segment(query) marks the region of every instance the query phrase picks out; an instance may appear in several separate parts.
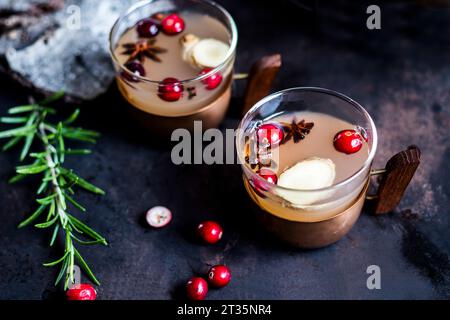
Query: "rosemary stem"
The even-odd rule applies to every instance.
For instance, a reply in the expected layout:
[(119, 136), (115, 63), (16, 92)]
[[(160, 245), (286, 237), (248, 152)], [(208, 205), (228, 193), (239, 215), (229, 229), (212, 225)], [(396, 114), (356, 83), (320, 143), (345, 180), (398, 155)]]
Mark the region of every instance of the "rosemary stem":
[(39, 129), (42, 141), (46, 150), (46, 154), (45, 158), (51, 175), (51, 181), (53, 188), (53, 190), (56, 194), (56, 210), (60, 218), (62, 226), (65, 230), (66, 226), (67, 218), (63, 204), (61, 200), (63, 196), (61, 188), (58, 182), (56, 169), (55, 168), (56, 166), (53, 160), (52, 155), (52, 151), (48, 141), (45, 129), (45, 125), (41, 122), (39, 125)]
[(57, 167), (54, 159), (58, 159), (56, 148), (49, 143), (46, 131), (48, 128), (43, 121), (39, 125), (39, 131), (41, 139), (45, 149), (45, 159), (50, 172), (52, 188), (52, 190), (56, 195), (55, 199), (56, 211), (59, 217), (62, 228), (65, 234), (64, 235), (66, 239), (65, 246), (65, 252), (69, 252), (68, 276), (65, 283), (64, 287), (67, 288), (69, 283), (74, 283), (74, 250), (71, 238), (71, 231), (68, 226), (68, 219), (65, 206), (63, 201), (64, 197), (58, 178), (58, 173), (56, 167)]
[[(0, 118), (0, 122), (10, 124), (18, 124), (17, 128), (0, 131), (0, 139), (10, 138), (3, 149), (6, 150), (23, 141), (23, 147), (20, 156), (21, 162), (28, 158), (34, 159), (31, 164), (16, 166), (16, 175), (10, 179), (10, 183), (17, 182), (29, 175), (42, 174), (42, 181), (37, 191), (37, 195), (44, 193), (44, 197), (35, 200), (40, 206), (35, 212), (19, 224), (21, 228), (34, 222), (47, 209), (46, 221), (34, 225), (38, 228), (47, 228), (53, 226), (53, 232), (50, 243), (51, 247), (58, 235), (65, 236), (65, 249), (62, 257), (54, 261), (43, 264), (47, 267), (62, 264), (55, 282), (56, 286), (65, 275), (64, 289), (74, 282), (75, 262), (79, 263), (85, 274), (98, 286), (99, 282), (83, 258), (75, 247), (73, 239), (82, 244), (93, 244), (100, 243), (107, 245), (106, 240), (94, 230), (68, 212), (67, 202), (71, 203), (75, 208), (84, 212), (85, 208), (65, 192), (74, 193), (72, 187), (76, 185), (82, 189), (93, 193), (103, 195), (104, 191), (80, 177), (71, 170), (63, 167), (65, 155), (72, 154), (87, 154), (86, 150), (78, 150), (80, 153), (69, 153), (70, 148), (66, 149), (65, 137), (74, 140), (94, 143), (99, 134), (93, 131), (70, 126), (78, 116), (79, 112), (77, 109), (66, 121), (59, 121), (55, 124), (47, 121), (47, 114), (57, 114), (57, 110), (46, 105), (62, 97), (62, 93), (57, 93), (37, 104), (33, 102), (29, 105), (14, 107), (9, 109), (8, 113), (15, 116)], [(42, 152), (30, 152), (34, 142), (39, 142)], [(73, 233), (81, 234), (90, 241), (79, 240)]]

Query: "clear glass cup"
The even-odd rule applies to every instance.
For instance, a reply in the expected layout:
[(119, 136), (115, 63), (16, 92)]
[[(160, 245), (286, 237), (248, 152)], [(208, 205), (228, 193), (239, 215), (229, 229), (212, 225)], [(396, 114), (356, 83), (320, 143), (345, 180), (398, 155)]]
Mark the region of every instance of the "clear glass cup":
[[(117, 20), (110, 33), (110, 53), (116, 72), (116, 78), (119, 89), (123, 96), (134, 108), (133, 112), (137, 120), (146, 126), (156, 130), (173, 129), (181, 127), (191, 127), (194, 120), (203, 120), (203, 128), (216, 127), (222, 120), (227, 110), (231, 96), (231, 87), (237, 40), (237, 28), (230, 14), (218, 4), (207, 0), (147, 0), (138, 2), (132, 6), (122, 15)], [(137, 22), (154, 14), (173, 12), (181, 13), (186, 12), (198, 13), (215, 19), (226, 29), (229, 36), (227, 40), (229, 49), (225, 59), (222, 63), (205, 74), (197, 76), (191, 79), (181, 79), (176, 83), (183, 88), (182, 97), (176, 101), (166, 101), (160, 98), (161, 85), (161, 79), (153, 79), (148, 75), (144, 77), (133, 73), (125, 67), (115, 52), (120, 38), (125, 31), (135, 26)], [(220, 74), (223, 79), (219, 86), (213, 90), (208, 90), (204, 83), (207, 78), (215, 74)], [(199, 33), (208, 31), (197, 28)], [(190, 93), (195, 91), (195, 97)], [(176, 36), (181, 37), (184, 33)]]
[[(242, 167), (245, 187), (251, 198), (261, 210), (259, 215), (268, 229), (282, 239), (297, 246), (308, 248), (316, 248), (330, 244), (338, 240), (350, 230), (361, 212), (370, 179), (370, 170), (377, 146), (377, 133), (375, 125), (367, 111), (359, 104), (347, 96), (327, 89), (308, 87), (303, 88), (299, 87), (285, 90), (269, 95), (254, 105), (243, 118), (239, 125), (236, 137), (236, 145), (238, 157)], [(322, 189), (306, 190), (288, 189), (268, 182), (253, 171), (245, 160), (245, 150), (248, 138), (262, 122), (283, 114), (301, 111), (310, 111), (333, 116), (351, 123), (367, 137), (369, 152), (366, 162), (352, 175), (344, 180)], [(299, 207), (292, 204), (287, 200), (279, 196), (279, 191), (313, 198), (318, 200), (310, 204)]]

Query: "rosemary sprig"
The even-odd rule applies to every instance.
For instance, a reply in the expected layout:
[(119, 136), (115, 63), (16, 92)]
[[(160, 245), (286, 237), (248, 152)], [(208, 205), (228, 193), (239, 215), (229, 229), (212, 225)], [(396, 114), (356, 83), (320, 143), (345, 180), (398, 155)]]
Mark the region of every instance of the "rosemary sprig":
[[(17, 166), (15, 176), (8, 181), (11, 183), (15, 183), (30, 175), (42, 175), (41, 183), (37, 191), (37, 209), (26, 219), (19, 224), (19, 228), (35, 223), (35, 227), (40, 229), (53, 228), (50, 246), (54, 246), (57, 236), (61, 235), (64, 240), (65, 246), (64, 252), (60, 258), (52, 262), (44, 263), (44, 266), (51, 267), (61, 264), (61, 268), (55, 283), (56, 286), (65, 276), (64, 289), (68, 288), (69, 284), (74, 282), (74, 267), (76, 263), (81, 267), (94, 284), (100, 284), (88, 265), (75, 246), (75, 242), (81, 245), (107, 244), (106, 239), (74, 216), (69, 213), (68, 203), (82, 212), (87, 210), (73, 198), (75, 186), (99, 195), (103, 195), (104, 191), (81, 178), (72, 170), (63, 166), (67, 155), (85, 155), (91, 152), (87, 149), (71, 149), (66, 147), (66, 139), (95, 143), (99, 136), (97, 132), (70, 126), (76, 121), (80, 110), (76, 110), (67, 120), (54, 123), (48, 121), (48, 116), (56, 114), (56, 110), (48, 105), (61, 98), (64, 93), (57, 93), (40, 102), (11, 108), (8, 110), (9, 116), (0, 118), (0, 123), (13, 124), (18, 124), (18, 127), (0, 132), (0, 139), (9, 138), (8, 142), (3, 146), (2, 150), (6, 151), (22, 142), (22, 149), (20, 155), (20, 161), (31, 159), (29, 164)], [(40, 152), (30, 152), (33, 142), (39, 142), (41, 148)], [(40, 219), (40, 223), (35, 222), (45, 213), (44, 218)]]

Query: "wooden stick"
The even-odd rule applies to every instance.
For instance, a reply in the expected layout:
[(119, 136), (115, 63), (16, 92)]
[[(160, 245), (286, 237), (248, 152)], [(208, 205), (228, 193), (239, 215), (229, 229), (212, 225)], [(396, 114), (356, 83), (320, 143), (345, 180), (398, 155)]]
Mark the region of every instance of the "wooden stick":
[(252, 66), (249, 75), (249, 77), (245, 95), (244, 97), (243, 114), (244, 114), (258, 101), (269, 94), (272, 84), (281, 66), (281, 54), (272, 54), (274, 55), (265, 56), (255, 62)]
[(408, 149), (398, 153), (389, 160), (386, 165), (386, 172), (384, 173), (378, 189), (378, 201), (375, 207), (375, 214), (384, 214), (393, 211), (401, 200), (406, 189), (414, 175), (420, 163), (420, 158), (421, 152), (417, 146), (410, 146)]

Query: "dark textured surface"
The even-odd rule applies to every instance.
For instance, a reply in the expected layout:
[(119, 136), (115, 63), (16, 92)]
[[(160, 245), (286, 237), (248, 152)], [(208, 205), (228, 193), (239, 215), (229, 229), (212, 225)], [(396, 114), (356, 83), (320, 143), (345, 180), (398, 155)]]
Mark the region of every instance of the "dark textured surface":
[[(73, 159), (69, 162), (75, 169), (108, 191), (105, 197), (99, 198), (79, 192), (79, 200), (89, 208), (85, 219), (108, 238), (111, 246), (83, 248), (84, 254), (103, 284), (98, 289), (100, 299), (166, 299), (179, 297), (179, 288), (193, 273), (202, 271), (208, 263), (226, 262), (233, 272), (233, 280), (226, 289), (210, 291), (209, 299), (253, 299), (357, 299), (450, 298), (449, 180), (450, 70), (449, 8), (428, 8), (396, 3), (382, 6), (382, 31), (365, 30), (365, 6), (317, 4), (318, 13), (305, 11), (283, 1), (278, 8), (270, 8), (255, 0), (242, 2), (220, 0), (236, 19), (240, 33), (237, 63), (237, 70), (245, 70), (254, 57), (278, 51), (283, 54), (284, 62), (275, 89), (297, 86), (322, 86), (346, 93), (367, 108), (378, 126), (380, 139), (374, 166), (379, 167), (393, 154), (410, 144), (418, 144), (423, 152), (423, 162), (398, 209), (392, 214), (380, 217), (370, 216), (366, 210), (348, 236), (333, 246), (315, 251), (303, 251), (285, 247), (267, 236), (254, 221), (250, 213), (251, 203), (244, 190), (238, 166), (203, 165), (177, 166), (171, 164), (169, 148), (154, 147), (154, 137), (137, 133), (123, 114), (123, 102), (114, 87), (100, 99), (83, 107), (81, 123), (104, 133), (93, 155), (80, 161)], [(57, 270), (44, 268), (41, 263), (58, 255), (47, 247), (48, 233), (32, 229), (16, 230), (15, 226), (33, 207), (33, 182), (8, 187), (5, 182), (12, 172), (18, 154), (0, 154), (0, 208), (2, 222), (0, 226), (0, 299), (31, 299), (52, 298), (59, 289), (52, 286)], [(198, 245), (190, 235), (197, 222), (206, 218), (221, 220), (225, 230), (224, 241), (213, 247)], [(153, 205), (165, 205), (172, 209), (175, 218), (169, 227), (151, 231), (142, 221), (145, 210)], [(25, 102), (27, 92), (3, 79), (0, 88), (0, 113), (4, 114), (7, 107)], [(382, 290), (366, 289), (366, 267), (373, 264), (381, 266)], [(236, 100), (223, 127), (236, 127), (238, 105)], [(236, 84), (235, 97), (242, 91), (242, 84)]]

